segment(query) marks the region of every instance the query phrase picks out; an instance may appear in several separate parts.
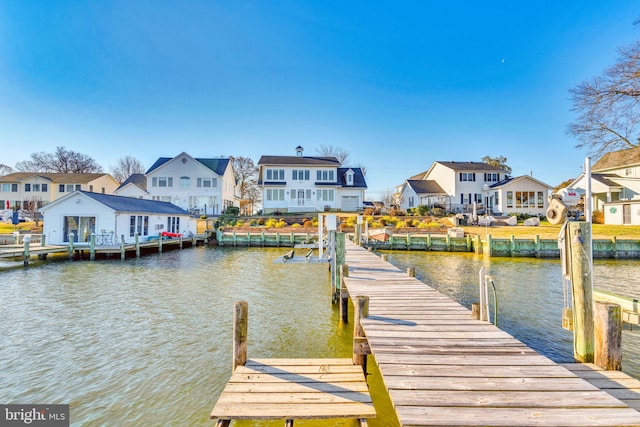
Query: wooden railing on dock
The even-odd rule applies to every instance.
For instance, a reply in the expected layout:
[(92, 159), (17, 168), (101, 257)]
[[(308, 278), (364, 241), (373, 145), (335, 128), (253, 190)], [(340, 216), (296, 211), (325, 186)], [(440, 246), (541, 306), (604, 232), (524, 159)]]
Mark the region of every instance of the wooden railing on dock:
[(399, 421), (404, 426), (617, 426), (640, 425), (640, 414), (622, 401), (531, 349), (520, 341), (490, 323), (472, 319), (470, 311), (461, 305), (364, 249), (348, 242), (346, 258), (349, 273), (344, 275), (344, 283), (353, 304), (359, 304), (362, 297), (368, 298), (368, 316), (359, 320), (369, 348), (377, 363)]

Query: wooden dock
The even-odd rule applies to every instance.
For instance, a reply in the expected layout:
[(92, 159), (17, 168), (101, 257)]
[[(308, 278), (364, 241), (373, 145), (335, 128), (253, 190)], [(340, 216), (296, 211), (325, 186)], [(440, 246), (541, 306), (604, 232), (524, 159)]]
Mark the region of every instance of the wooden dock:
[(292, 427), (295, 419), (338, 419), (343, 418), (356, 419), (361, 426), (367, 426), (367, 419), (376, 415), (363, 371), (360, 366), (354, 365), (351, 359), (340, 358), (262, 359), (247, 359), (248, 305), (244, 300), (235, 303), (233, 334), (233, 364), (231, 377), (218, 399), (209, 417), (217, 420), (216, 426), (221, 427), (229, 426), (232, 420), (285, 420), (285, 426)]
[(564, 367), (537, 353), (512, 336), (489, 323), (472, 319), (470, 310), (381, 259), (376, 255), (351, 243), (346, 244), (346, 262), (349, 276), (344, 279), (351, 300), (361, 295), (369, 297), (368, 316), (360, 321), (370, 349), (378, 365), (401, 426), (640, 426), (640, 414), (622, 401)]

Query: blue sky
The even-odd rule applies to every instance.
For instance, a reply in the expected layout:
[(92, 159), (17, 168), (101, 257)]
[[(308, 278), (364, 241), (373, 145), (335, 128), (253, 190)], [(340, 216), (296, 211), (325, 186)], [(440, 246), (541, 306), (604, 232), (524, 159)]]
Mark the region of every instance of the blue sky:
[(505, 156), (515, 175), (529, 174), (553, 186), (579, 174), (588, 152), (575, 149), (576, 140), (566, 134), (567, 125), (574, 119), (568, 90), (616, 62), (617, 48), (638, 39), (640, 28), (631, 24), (640, 14), (640, 1), (411, 1), (397, 2), (375, 1), (62, 1), (0, 0), (0, 162), (11, 166), (38, 151), (53, 152), (57, 145), (92, 156), (106, 171), (120, 158), (131, 154), (148, 167), (159, 157), (174, 156), (184, 151), (195, 157), (246, 156), (257, 162), (261, 155), (294, 155), (295, 146), (305, 147), (305, 155), (316, 155), (320, 145), (338, 146), (350, 152), (350, 163), (367, 167), (368, 198), (376, 199), (412, 175), (428, 169), (434, 161), (480, 161), (483, 156)]

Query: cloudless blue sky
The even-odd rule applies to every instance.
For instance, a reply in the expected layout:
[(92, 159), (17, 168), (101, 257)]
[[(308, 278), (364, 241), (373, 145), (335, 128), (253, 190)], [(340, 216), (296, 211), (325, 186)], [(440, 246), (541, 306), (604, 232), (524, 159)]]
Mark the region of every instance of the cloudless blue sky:
[(505, 156), (515, 175), (529, 174), (553, 186), (579, 174), (588, 152), (575, 149), (576, 140), (566, 134), (567, 125), (574, 120), (568, 89), (614, 65), (618, 48), (639, 39), (640, 28), (632, 24), (640, 15), (640, 1), (357, 1), (155, 1), (134, 0), (112, 1), (0, 0), (0, 162), (11, 166), (38, 151), (53, 152), (57, 145), (92, 156), (107, 171), (120, 158), (131, 154), (148, 168), (159, 157), (172, 157), (184, 151), (195, 157), (246, 156), (257, 162), (261, 155), (294, 155), (297, 144), (305, 148), (305, 155), (316, 155), (320, 145), (344, 147), (350, 154), (350, 163), (367, 167), (368, 198), (376, 199), (412, 175), (428, 169), (434, 161), (480, 161), (483, 156)]

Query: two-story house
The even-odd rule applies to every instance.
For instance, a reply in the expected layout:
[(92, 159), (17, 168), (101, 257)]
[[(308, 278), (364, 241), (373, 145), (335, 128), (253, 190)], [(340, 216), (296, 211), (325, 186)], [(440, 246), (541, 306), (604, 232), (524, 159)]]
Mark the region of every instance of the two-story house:
[[(640, 224), (640, 147), (631, 148), (608, 153), (604, 155), (591, 166), (591, 174), (592, 207), (594, 211), (604, 211), (606, 224)], [(584, 172), (571, 183), (568, 188), (584, 194), (586, 190), (586, 178)]]
[(400, 208), (404, 210), (422, 205), (442, 207), (451, 212), (471, 212), (475, 202), (477, 208), (490, 214), (503, 215), (514, 213), (527, 213), (533, 215), (544, 215), (548, 206), (548, 193), (552, 187), (530, 176), (508, 177), (504, 170), (483, 162), (447, 162), (435, 161), (429, 170), (413, 176), (397, 187), (396, 198)]
[(159, 158), (145, 173), (146, 181), (146, 188), (140, 187), (141, 191), (125, 186), (120, 188), (119, 194), (123, 195), (128, 193), (134, 197), (144, 196), (144, 190), (152, 200), (156, 200), (170, 202), (194, 214), (211, 214), (216, 215), (224, 212), (226, 207), (235, 205), (235, 179), (231, 159), (227, 158), (195, 158), (184, 152), (172, 158), (168, 157)]
[(17, 172), (0, 176), (0, 200), (2, 208), (17, 210), (27, 208), (30, 203), (34, 203), (38, 208), (77, 190), (107, 194), (113, 194), (119, 184), (111, 175), (104, 173), (53, 173), (31, 172)]
[[(505, 171), (497, 167), (481, 162), (435, 161), (428, 170), (412, 177), (399, 187), (396, 199), (401, 209), (405, 210), (413, 205), (417, 206), (426, 202), (441, 205), (447, 210), (453, 212), (470, 212), (474, 203), (488, 205), (490, 210), (495, 202), (492, 195), (488, 193), (488, 187), (503, 180), (506, 176)], [(430, 181), (430, 186), (416, 190), (417, 184), (408, 181)]]
[(303, 155), (303, 147), (297, 146), (295, 156), (262, 156), (258, 162), (259, 172), (258, 184), (261, 188), (263, 209), (265, 213), (276, 212), (312, 212), (333, 210), (350, 211), (354, 212), (361, 209), (367, 185), (361, 168), (342, 167), (339, 161), (334, 157), (312, 157)]

